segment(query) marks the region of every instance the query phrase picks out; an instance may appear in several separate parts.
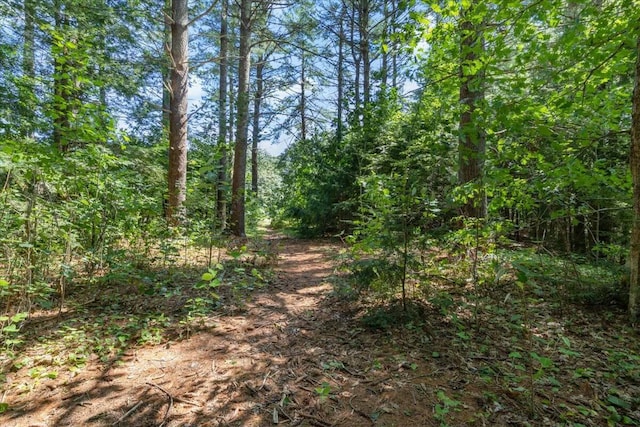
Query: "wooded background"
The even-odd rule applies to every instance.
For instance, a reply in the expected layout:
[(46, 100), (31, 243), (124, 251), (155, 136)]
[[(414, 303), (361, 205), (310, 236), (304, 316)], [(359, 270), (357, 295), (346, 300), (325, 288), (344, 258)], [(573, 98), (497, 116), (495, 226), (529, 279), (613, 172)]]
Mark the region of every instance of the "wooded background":
[[(420, 254), (437, 244), (474, 261), (471, 275), (476, 278), (476, 263), (505, 247), (540, 251), (613, 271), (618, 279), (603, 284), (590, 297), (602, 304), (620, 300), (637, 319), (640, 247), (640, 115), (638, 58), (640, 9), (637, 1), (616, 0), (462, 1), (208, 1), (166, 0), (163, 6), (148, 0), (3, 0), (0, 4), (0, 181), (0, 292), (6, 336), (33, 307), (63, 299), (65, 285), (76, 277), (129, 263), (177, 235), (208, 242), (228, 232), (241, 237), (267, 217), (273, 226), (292, 227), (304, 235), (346, 235), (358, 249), (377, 257), (384, 271), (401, 270), (401, 279), (387, 279), (387, 290), (404, 292), (406, 281), (422, 270)], [(265, 141), (287, 145), (278, 157), (258, 149)]]

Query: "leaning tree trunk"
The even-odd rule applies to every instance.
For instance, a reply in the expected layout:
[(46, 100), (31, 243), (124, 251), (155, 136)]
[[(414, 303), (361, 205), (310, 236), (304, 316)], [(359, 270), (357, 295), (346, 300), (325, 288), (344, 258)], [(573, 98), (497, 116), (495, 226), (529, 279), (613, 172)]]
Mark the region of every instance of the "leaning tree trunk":
[(479, 121), (479, 105), (484, 98), (484, 73), (480, 70), (476, 70), (475, 63), (480, 58), (484, 48), (484, 42), (481, 30), (468, 19), (463, 16), (471, 11), (463, 10), (462, 21), (460, 25), (461, 38), (460, 49), (461, 53), (460, 76), (460, 89), (459, 98), (462, 109), (459, 125), (459, 185), (473, 184), (477, 187), (463, 205), (463, 214), (468, 217), (482, 218), (486, 216), (486, 203), (484, 194), (481, 188), (485, 150), (485, 135)]
[(249, 90), (250, 62), (251, 12), (251, 0), (241, 0), (239, 61), (238, 78), (236, 138), (235, 143), (232, 188), (231, 215), (231, 228), (234, 235), (245, 237), (245, 193), (249, 114)]
[(171, 42), (171, 78), (169, 132), (168, 198), (167, 217), (168, 223), (172, 225), (178, 225), (186, 216), (184, 203), (186, 198), (187, 150), (188, 70), (188, 0), (172, 0)]
[(630, 281), (629, 300), (628, 307), (631, 320), (634, 323), (638, 321), (638, 302), (640, 294), (640, 36), (637, 40), (636, 49), (637, 53), (635, 71), (635, 82), (633, 94), (632, 109), (631, 148), (630, 161), (633, 183), (633, 199), (634, 211), (630, 250)]

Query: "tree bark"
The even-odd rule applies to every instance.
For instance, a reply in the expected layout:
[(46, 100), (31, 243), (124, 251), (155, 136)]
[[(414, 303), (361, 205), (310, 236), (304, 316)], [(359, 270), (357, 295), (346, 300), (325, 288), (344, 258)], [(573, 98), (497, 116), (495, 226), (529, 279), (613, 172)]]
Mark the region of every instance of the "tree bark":
[(235, 144), (232, 186), (231, 228), (234, 235), (242, 237), (246, 236), (245, 225), (245, 192), (249, 113), (249, 93), (250, 61), (251, 15), (251, 0), (242, 0), (240, 7), (240, 35), (239, 58), (238, 80), (236, 138)]
[(299, 108), (300, 118), (301, 141), (306, 141), (308, 136), (307, 133), (307, 125), (306, 106), (307, 102), (306, 85), (306, 58), (304, 49), (301, 49), (301, 63), (300, 70), (301, 68), (300, 96), (300, 100), (298, 108)]
[(635, 324), (638, 320), (638, 307), (640, 295), (640, 37), (638, 37), (636, 48), (635, 81), (632, 102), (631, 152), (630, 155), (630, 165), (633, 183), (633, 202), (634, 210), (630, 249), (630, 283), (628, 308), (631, 321)]
[(188, 82), (188, 0), (172, 0), (171, 42), (171, 89), (169, 131), (168, 203), (167, 214), (167, 219), (170, 225), (178, 225), (185, 219), (186, 213), (184, 204), (186, 197), (187, 154)]
[(162, 66), (161, 72), (162, 82), (162, 138), (168, 137), (169, 129), (171, 98), (171, 94), (170, 90), (171, 86), (171, 40), (172, 36), (171, 25), (171, 0), (164, 0), (164, 41), (163, 45), (165, 61)]
[(344, 27), (344, 21), (346, 14), (346, 7), (343, 5), (341, 9), (340, 20), (339, 24), (338, 45), (337, 77), (337, 131), (336, 129), (337, 136), (337, 140), (340, 144), (343, 138), (343, 122), (344, 100), (344, 63), (345, 59), (344, 50), (344, 46), (346, 38)]
[(227, 214), (227, 165), (228, 161), (227, 130), (227, 107), (228, 63), (228, 0), (222, 0), (222, 4), (220, 30), (220, 62), (219, 85), (218, 114), (219, 128), (217, 144), (220, 154), (220, 158), (218, 166), (216, 205), (217, 220), (221, 231), (226, 230)]
[(251, 159), (251, 175), (252, 179), (251, 186), (253, 195), (258, 196), (258, 150), (260, 135), (260, 122), (261, 106), (264, 89), (264, 83), (263, 79), (264, 69), (266, 59), (265, 55), (261, 55), (256, 64), (256, 92), (254, 97), (253, 125)]
[[(53, 112), (53, 143), (62, 153), (66, 153), (70, 149), (69, 131), (71, 126), (72, 108), (72, 98), (73, 94), (72, 85), (73, 84), (71, 76), (73, 72), (71, 68), (72, 58), (68, 57), (67, 46), (61, 43), (54, 42), (52, 46), (53, 66), (54, 66), (53, 85), (54, 99), (52, 104)], [(61, 0), (54, 1), (54, 20), (55, 30), (60, 34), (68, 33), (69, 21)]]
[(371, 87), (370, 83), (371, 71), (369, 37), (369, 21), (370, 7), (369, 0), (360, 0), (359, 5), (359, 18), (358, 23), (360, 56), (362, 63), (363, 95), (363, 103), (366, 110), (371, 98)]
[(466, 16), (471, 10), (463, 10), (461, 14), (460, 34), (461, 40), (460, 49), (461, 53), (459, 98), (462, 109), (459, 125), (459, 143), (458, 147), (459, 175), (459, 184), (463, 185), (471, 183), (477, 186), (462, 207), (463, 214), (468, 217), (482, 218), (486, 216), (486, 202), (481, 183), (483, 172), (485, 149), (485, 134), (481, 126), (478, 107), (484, 98), (484, 75), (482, 68), (478, 69), (477, 62), (481, 57), (484, 47), (484, 41), (481, 30)]
[(23, 50), (22, 65), (23, 79), (20, 90), (20, 106), (22, 115), (25, 121), (25, 125), (22, 131), (23, 135), (29, 137), (33, 136), (33, 123), (35, 116), (35, 95), (34, 91), (35, 69), (35, 52), (34, 48), (35, 38), (35, 18), (36, 10), (34, 0), (24, 0), (23, 5), (24, 19), (23, 40)]
[(350, 40), (349, 40), (354, 67), (354, 107), (356, 114), (360, 114), (361, 97), (360, 94), (361, 86), (360, 82), (361, 68), (361, 60), (360, 49), (356, 47), (356, 23), (357, 25), (356, 16), (356, 9), (355, 5), (352, 5), (350, 16)]
[(389, 47), (390, 43), (389, 36), (389, 31), (390, 21), (392, 14), (388, 9), (388, 3), (385, 1), (383, 5), (382, 43), (386, 45), (382, 52), (382, 62), (380, 70), (381, 78), (380, 77), (381, 83), (380, 83), (384, 93), (386, 93), (388, 83), (389, 55)]

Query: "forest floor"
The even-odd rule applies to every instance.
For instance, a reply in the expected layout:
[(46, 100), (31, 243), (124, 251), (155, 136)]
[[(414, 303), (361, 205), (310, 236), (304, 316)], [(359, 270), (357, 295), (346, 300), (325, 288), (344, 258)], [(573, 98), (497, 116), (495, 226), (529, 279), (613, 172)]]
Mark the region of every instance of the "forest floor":
[[(421, 320), (401, 321), (390, 312), (381, 316), (385, 327), (373, 328), (363, 320), (370, 307), (341, 297), (332, 284), (340, 242), (325, 240), (301, 240), (272, 235), (270, 247), (278, 247), (278, 257), (264, 286), (248, 290), (242, 304), (221, 308), (191, 321), (176, 321), (186, 297), (163, 290), (164, 303), (135, 288), (84, 296), (88, 302), (72, 304), (60, 314), (43, 312), (26, 323), (33, 338), (16, 355), (4, 357), (3, 396), (0, 417), (1, 426), (290, 426), (589, 425), (640, 424), (640, 347), (637, 333), (626, 325), (623, 311), (565, 308), (561, 314), (551, 312), (551, 307), (538, 299), (524, 314), (527, 319), (517, 318), (510, 293), (496, 293), (496, 306), (471, 316), (462, 309), (454, 317), (445, 313), (449, 303), (416, 305)], [(181, 276), (186, 284), (194, 271), (186, 269)], [(219, 289), (223, 299), (234, 297)], [(142, 312), (155, 315), (140, 318)]]

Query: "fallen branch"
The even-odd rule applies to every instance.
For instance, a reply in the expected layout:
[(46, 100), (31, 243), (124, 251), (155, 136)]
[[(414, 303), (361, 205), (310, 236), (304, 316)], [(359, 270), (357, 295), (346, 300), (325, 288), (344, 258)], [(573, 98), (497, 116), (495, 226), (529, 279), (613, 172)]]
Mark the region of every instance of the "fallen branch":
[(355, 407), (352, 402), (353, 400), (356, 396), (354, 394), (349, 400), (349, 404), (353, 411), (357, 414), (368, 420), (370, 422), (372, 426), (375, 425), (375, 421), (371, 418), (371, 416), (367, 414), (363, 411)]
[(299, 415), (304, 418), (309, 420), (312, 424), (322, 427), (331, 427), (334, 425), (328, 423), (317, 417), (311, 414), (300, 412)]
[(117, 425), (125, 419), (141, 406), (143, 404), (142, 400), (135, 405), (128, 411), (116, 421), (112, 424), (112, 426), (116, 426)]
[(147, 382), (146, 384), (152, 387), (156, 388), (165, 394), (169, 399), (169, 406), (168, 406), (162, 421), (159, 425), (158, 427), (163, 427), (165, 424), (167, 420), (169, 413), (173, 407), (173, 403), (174, 399), (170, 393), (160, 386), (153, 383), (151, 383)]

